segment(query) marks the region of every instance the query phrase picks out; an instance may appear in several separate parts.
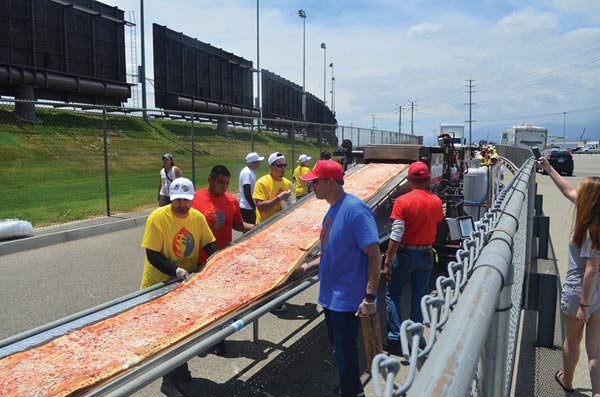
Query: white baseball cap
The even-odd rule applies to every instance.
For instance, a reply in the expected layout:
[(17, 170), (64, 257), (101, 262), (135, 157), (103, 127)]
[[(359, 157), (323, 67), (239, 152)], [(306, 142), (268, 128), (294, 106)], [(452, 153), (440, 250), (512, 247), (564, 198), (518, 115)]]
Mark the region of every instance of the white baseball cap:
[(280, 159), (284, 159), (285, 161), (285, 157), (283, 153), (279, 152), (275, 152), (270, 155), (268, 161), (269, 165), (271, 165), (276, 161)]
[(259, 161), (265, 160), (263, 156), (259, 156), (258, 153), (254, 152), (250, 152), (246, 157), (246, 162), (249, 163)]
[(193, 183), (188, 179), (183, 177), (179, 177), (172, 181), (170, 187), (170, 200), (183, 199), (189, 200), (193, 200), (194, 196), (194, 188)]
[(311, 157), (306, 155), (307, 154), (301, 154), (299, 157), (298, 161), (301, 163), (311, 160)]

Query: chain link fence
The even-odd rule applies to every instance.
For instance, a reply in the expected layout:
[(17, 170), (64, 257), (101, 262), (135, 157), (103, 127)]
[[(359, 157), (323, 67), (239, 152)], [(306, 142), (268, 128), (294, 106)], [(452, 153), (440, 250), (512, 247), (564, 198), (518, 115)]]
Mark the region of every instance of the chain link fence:
[[(265, 156), (274, 151), (284, 152), (290, 164), (286, 176), (291, 179), (299, 154), (306, 153), (315, 161), (323, 150), (333, 151), (343, 139), (360, 139), (368, 134), (375, 135), (368, 130), (283, 120), (255, 119), (248, 117), (146, 109), (119, 108), (104, 106), (68, 106), (63, 103), (19, 101), (0, 98), (0, 155), (3, 171), (2, 190), (5, 195), (4, 203), (0, 210), (0, 219), (17, 219), (29, 221), (36, 227), (139, 210), (155, 206), (163, 153), (174, 154), (174, 162), (197, 187), (205, 186), (209, 171), (214, 165), (221, 164), (229, 168), (232, 174), (229, 191), (236, 192), (239, 172), (245, 165), (244, 158), (248, 152), (255, 151)], [(256, 172), (261, 175), (267, 172), (264, 164)], [(415, 136), (407, 139), (417, 142)], [(396, 136), (400, 140), (408, 140), (404, 137)]]
[(376, 397), (437, 395), (460, 396), (509, 396), (513, 378), (522, 305), (524, 279), (529, 261), (532, 227), (535, 173), (533, 160), (525, 161), (510, 182), (501, 192), (494, 204), (476, 224), (476, 229), (457, 252), (456, 259), (448, 264), (447, 275), (437, 277), (435, 290), (422, 299), (423, 324), (405, 320), (401, 326), (401, 340), (402, 350), (409, 367), (404, 383), (400, 384), (396, 379), (401, 367), (397, 359), (381, 354), (374, 358), (372, 366), (373, 385)]

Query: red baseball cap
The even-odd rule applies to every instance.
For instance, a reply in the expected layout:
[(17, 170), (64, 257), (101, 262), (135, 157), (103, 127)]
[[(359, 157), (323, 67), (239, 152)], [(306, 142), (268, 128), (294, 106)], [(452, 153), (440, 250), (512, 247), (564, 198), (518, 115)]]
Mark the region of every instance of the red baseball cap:
[(317, 179), (317, 178), (326, 179), (342, 180), (344, 173), (342, 168), (340, 164), (333, 160), (318, 160), (313, 170), (305, 174), (300, 176), (300, 178), (306, 181)]
[(410, 164), (408, 171), (408, 178), (416, 180), (425, 180), (429, 178), (429, 172), (428, 167), (426, 163), (419, 161), (417, 161)]

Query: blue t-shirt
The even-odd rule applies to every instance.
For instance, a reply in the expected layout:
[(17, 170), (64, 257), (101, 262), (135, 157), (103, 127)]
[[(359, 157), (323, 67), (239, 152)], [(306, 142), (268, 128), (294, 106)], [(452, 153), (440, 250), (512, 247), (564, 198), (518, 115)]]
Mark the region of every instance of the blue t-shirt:
[(330, 207), (323, 220), (321, 234), (321, 257), (319, 266), (320, 284), (318, 303), (328, 309), (340, 312), (355, 312), (366, 294), (368, 256), (362, 251), (368, 246), (379, 241), (378, 233), (372, 210), (357, 197), (346, 193), (340, 200)]

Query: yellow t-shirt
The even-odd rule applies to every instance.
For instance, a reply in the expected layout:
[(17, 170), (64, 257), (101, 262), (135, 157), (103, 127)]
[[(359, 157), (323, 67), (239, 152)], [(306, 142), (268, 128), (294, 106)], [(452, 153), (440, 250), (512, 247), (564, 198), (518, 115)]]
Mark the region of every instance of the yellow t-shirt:
[[(253, 197), (254, 200), (259, 200), (263, 201), (272, 199), (285, 190), (292, 190), (292, 185), (291, 181), (284, 177), (283, 177), (281, 181), (275, 181), (269, 173), (257, 180), (254, 190)], [(279, 202), (267, 210), (262, 212), (257, 210), (257, 215), (256, 224), (263, 222), (283, 209), (280, 202)]]
[[(168, 205), (154, 210), (148, 217), (141, 246), (161, 253), (165, 258), (190, 272), (195, 271), (197, 266), (199, 251), (208, 244), (215, 241), (215, 237), (209, 227), (203, 214), (192, 208), (185, 219), (178, 218), (170, 211), (172, 206)], [(173, 277), (162, 272), (153, 266), (146, 257), (140, 290), (159, 283), (167, 281)]]
[(308, 194), (308, 186), (307, 182), (301, 179), (300, 176), (305, 174), (311, 171), (310, 167), (299, 165), (294, 171), (293, 176), (294, 181), (295, 179), (296, 185), (296, 189), (295, 194), (297, 198), (299, 198), (307, 194)]

